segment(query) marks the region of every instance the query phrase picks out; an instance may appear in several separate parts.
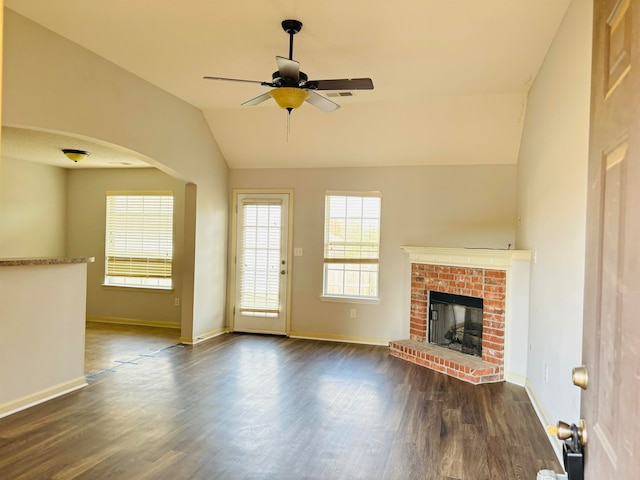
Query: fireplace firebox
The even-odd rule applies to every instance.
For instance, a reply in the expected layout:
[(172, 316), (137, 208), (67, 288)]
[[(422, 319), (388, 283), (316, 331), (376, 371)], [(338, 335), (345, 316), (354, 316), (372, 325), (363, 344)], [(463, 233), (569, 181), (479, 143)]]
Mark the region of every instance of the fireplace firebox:
[(482, 358), (483, 308), (483, 299), (475, 297), (447, 293), (435, 291), (428, 291), (429, 305), (429, 316), (428, 339), (429, 343), (444, 347), (470, 355)]

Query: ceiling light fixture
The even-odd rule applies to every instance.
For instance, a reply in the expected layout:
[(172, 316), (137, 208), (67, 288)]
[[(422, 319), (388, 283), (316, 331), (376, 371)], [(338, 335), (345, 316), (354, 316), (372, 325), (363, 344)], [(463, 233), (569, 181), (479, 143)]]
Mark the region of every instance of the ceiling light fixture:
[(300, 88), (290, 87), (280, 87), (269, 91), (269, 95), (273, 98), (280, 107), (287, 110), (290, 114), (292, 110), (300, 107), (309, 96), (309, 92)]
[(287, 118), (287, 143), (290, 135), (290, 117), (292, 110), (300, 107), (306, 99), (310, 96), (309, 92), (303, 89), (294, 87), (279, 87), (269, 91), (269, 94), (281, 108), (286, 109), (288, 113)]
[(62, 149), (63, 154), (69, 159), (77, 163), (79, 161), (84, 159), (90, 155), (90, 152), (82, 150), (74, 149)]

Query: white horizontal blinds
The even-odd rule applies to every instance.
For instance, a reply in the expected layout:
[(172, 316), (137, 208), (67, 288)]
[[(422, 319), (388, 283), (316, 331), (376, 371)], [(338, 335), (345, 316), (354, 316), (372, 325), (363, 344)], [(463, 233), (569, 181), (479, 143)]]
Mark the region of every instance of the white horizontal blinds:
[(327, 195), (325, 207), (325, 247), (324, 258), (326, 263), (378, 263), (380, 234), (380, 210), (381, 200), (379, 195), (361, 196), (356, 196), (344, 195)]
[(351, 193), (328, 192), (325, 201), (325, 220), (324, 261), (325, 267), (324, 294), (331, 295), (365, 297), (377, 297), (378, 289), (378, 270), (379, 254), (381, 198), (379, 192)]
[[(148, 285), (144, 283), (127, 281), (127, 278), (162, 279), (171, 279), (172, 271), (173, 237), (173, 195), (168, 191), (161, 194), (107, 194), (106, 255), (106, 284)], [(151, 282), (148, 286), (168, 286), (166, 282)]]
[(241, 204), (242, 226), (241, 250), (239, 254), (241, 282), (239, 307), (242, 314), (260, 316), (277, 316), (280, 311), (280, 293), (281, 229), (282, 205), (280, 200), (243, 200)]

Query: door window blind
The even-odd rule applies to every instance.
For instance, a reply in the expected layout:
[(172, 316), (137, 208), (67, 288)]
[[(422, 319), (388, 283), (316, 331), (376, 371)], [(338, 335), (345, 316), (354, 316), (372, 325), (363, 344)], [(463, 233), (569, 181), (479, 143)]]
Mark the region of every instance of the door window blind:
[(240, 270), (241, 279), (240, 286), (240, 298), (239, 307), (241, 312), (246, 315), (265, 316), (276, 316), (280, 310), (280, 275), (281, 243), (280, 245), (282, 205), (279, 203), (250, 200), (241, 203), (241, 211), (243, 228), (241, 233)]

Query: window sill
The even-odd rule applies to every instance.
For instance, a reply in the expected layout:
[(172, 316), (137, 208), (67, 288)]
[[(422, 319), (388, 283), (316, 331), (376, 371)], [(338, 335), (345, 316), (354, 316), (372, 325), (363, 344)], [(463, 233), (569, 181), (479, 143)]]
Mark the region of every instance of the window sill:
[(102, 284), (101, 286), (105, 289), (109, 290), (130, 291), (128, 292), (135, 291), (150, 293), (170, 293), (174, 291), (174, 289), (170, 287), (152, 287), (146, 286), (124, 285), (120, 285)]
[(320, 300), (323, 302), (351, 303), (362, 304), (380, 304), (380, 298), (353, 297), (339, 296), (320, 295)]

